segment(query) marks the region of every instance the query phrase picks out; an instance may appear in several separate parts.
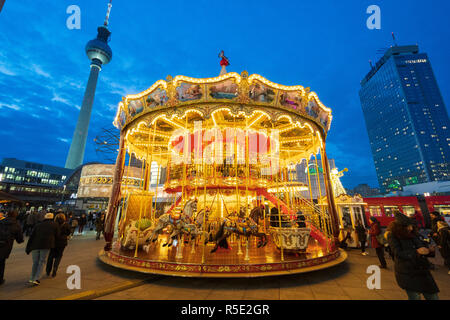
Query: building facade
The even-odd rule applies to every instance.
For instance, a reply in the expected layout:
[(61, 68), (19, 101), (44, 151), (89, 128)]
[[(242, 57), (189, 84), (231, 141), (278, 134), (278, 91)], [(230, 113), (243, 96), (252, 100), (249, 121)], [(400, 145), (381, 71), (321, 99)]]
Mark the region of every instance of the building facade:
[(22, 200), (31, 204), (46, 204), (53, 203), (60, 200), (62, 195), (62, 191), (61, 187), (66, 179), (72, 174), (73, 170), (49, 165), (10, 158), (4, 158), (0, 165), (0, 190), (8, 193)]
[(381, 192), (385, 193), (400, 190), (404, 186), (435, 181), (444, 181), (449, 180), (450, 139), (449, 135), (450, 125), (448, 114), (427, 54), (419, 52), (419, 46), (396, 46), (389, 49), (361, 82), (361, 88), (359, 93)]

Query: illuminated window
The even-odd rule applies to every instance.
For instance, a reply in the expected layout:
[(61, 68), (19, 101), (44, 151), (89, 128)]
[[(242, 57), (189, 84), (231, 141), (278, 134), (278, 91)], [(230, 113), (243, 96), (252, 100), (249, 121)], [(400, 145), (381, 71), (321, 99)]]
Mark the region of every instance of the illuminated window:
[(381, 207), (379, 206), (370, 206), (369, 208), (370, 216), (377, 217), (382, 216), (382, 214)]
[(385, 215), (385, 216), (390, 217), (394, 217), (394, 212), (397, 211), (398, 211), (398, 206), (386, 206), (384, 207)]

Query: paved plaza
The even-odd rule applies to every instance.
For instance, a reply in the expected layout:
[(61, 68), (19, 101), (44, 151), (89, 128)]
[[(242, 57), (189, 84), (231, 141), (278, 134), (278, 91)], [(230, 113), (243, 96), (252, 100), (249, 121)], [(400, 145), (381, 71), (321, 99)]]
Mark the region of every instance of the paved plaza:
[[(94, 233), (89, 231), (83, 235), (77, 235), (70, 241), (63, 258), (58, 275), (54, 278), (44, 276), (40, 286), (32, 287), (27, 282), (31, 272), (32, 258), (25, 253), (25, 243), (19, 245), (15, 244), (11, 257), (7, 260), (5, 275), (6, 283), (0, 287), (0, 300), (19, 299), (29, 300), (44, 299), (76, 299), (131, 300), (143, 299), (148, 300), (338, 300), (406, 300), (406, 294), (396, 284), (393, 269), (393, 263), (387, 256), (388, 270), (381, 270), (381, 290), (369, 290), (366, 285), (369, 276), (366, 272), (368, 265), (379, 265), (374, 250), (369, 249), (370, 256), (362, 256), (357, 248), (348, 250), (348, 260), (342, 264), (332, 268), (310, 273), (266, 278), (240, 279), (217, 279), (181, 278), (146, 275), (118, 269), (104, 264), (97, 259), (97, 255), (104, 245), (103, 239), (96, 241)], [(440, 256), (430, 260), (438, 266), (432, 273), (441, 291), (439, 295), (442, 300), (450, 300), (450, 278)], [(78, 265), (81, 270), (81, 289), (68, 290), (66, 282), (69, 275), (65, 273), (68, 265)]]

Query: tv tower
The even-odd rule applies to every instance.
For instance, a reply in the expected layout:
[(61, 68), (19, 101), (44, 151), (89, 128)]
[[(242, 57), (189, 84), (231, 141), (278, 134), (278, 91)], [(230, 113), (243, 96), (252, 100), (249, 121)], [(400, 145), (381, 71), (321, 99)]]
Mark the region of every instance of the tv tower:
[(108, 64), (112, 58), (112, 51), (108, 44), (111, 33), (108, 29), (109, 18), (112, 5), (112, 0), (110, 0), (105, 20), (103, 26), (97, 27), (98, 34), (96, 38), (88, 42), (85, 48), (86, 53), (91, 62), (90, 68), (91, 68), (89, 77), (83, 100), (78, 119), (67, 158), (66, 161), (65, 168), (74, 169), (83, 164), (87, 137), (90, 119), (96, 88), (98, 78), (102, 65)]

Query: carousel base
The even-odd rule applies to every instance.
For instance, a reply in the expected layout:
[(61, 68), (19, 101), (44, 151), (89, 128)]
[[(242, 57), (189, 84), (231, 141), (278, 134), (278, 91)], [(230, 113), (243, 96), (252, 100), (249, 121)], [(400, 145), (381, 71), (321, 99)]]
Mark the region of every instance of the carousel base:
[(150, 274), (184, 277), (211, 278), (247, 278), (297, 274), (320, 270), (338, 265), (346, 260), (347, 254), (341, 249), (327, 253), (314, 241), (310, 241), (306, 252), (294, 254), (290, 253), (284, 253), (282, 262), (280, 250), (270, 241), (264, 248), (256, 248), (255, 242), (251, 244), (247, 254), (245, 246), (241, 246), (240, 252), (237, 243), (231, 243), (231, 249), (220, 249), (214, 253), (210, 253), (214, 245), (208, 245), (204, 247), (205, 260), (202, 264), (203, 246), (197, 246), (193, 249), (189, 244), (169, 248), (160, 246), (162, 242), (158, 241), (150, 247), (148, 252), (139, 250), (136, 258), (134, 250), (124, 250), (114, 244), (111, 251), (100, 251), (99, 258), (102, 262), (118, 268)]

